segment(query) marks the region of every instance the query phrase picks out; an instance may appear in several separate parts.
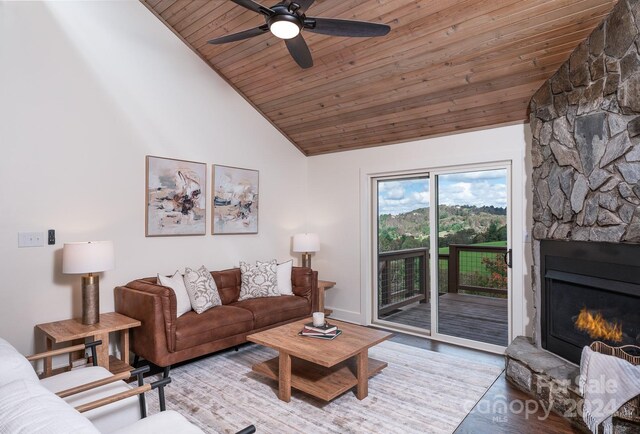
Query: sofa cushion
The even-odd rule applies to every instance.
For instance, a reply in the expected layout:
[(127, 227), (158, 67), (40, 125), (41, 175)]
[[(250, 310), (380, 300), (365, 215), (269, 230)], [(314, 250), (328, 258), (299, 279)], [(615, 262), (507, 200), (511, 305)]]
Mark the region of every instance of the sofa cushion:
[(201, 429), (192, 424), (181, 414), (171, 410), (167, 410), (150, 416), (122, 429), (113, 432), (110, 434), (138, 434), (161, 433), (198, 434), (203, 433)]
[(226, 305), (237, 301), (239, 296), (241, 284), (241, 275), (239, 267), (231, 269), (219, 271), (214, 271), (211, 273), (217, 286), (223, 305)]
[[(134, 423), (141, 418), (139, 399), (136, 395), (83, 413), (81, 414), (91, 421), (100, 432), (109, 432)], [(97, 366), (91, 366), (75, 369), (40, 380), (41, 385), (51, 392), (56, 393), (77, 386), (110, 377), (113, 375), (105, 368)], [(63, 400), (73, 407), (88, 403), (101, 398), (130, 390), (132, 386), (122, 381), (117, 381), (88, 391), (75, 394), (65, 398)]]
[(0, 386), (0, 433), (25, 434), (41, 433), (54, 434), (66, 434), (70, 433), (79, 434), (92, 434), (100, 432), (84, 417), (60, 398), (36, 382), (20, 379)]
[(176, 350), (178, 351), (250, 331), (253, 329), (253, 316), (251, 312), (237, 307), (223, 305), (212, 308), (199, 315), (194, 312), (189, 312), (177, 319), (176, 324)]
[(19, 379), (24, 379), (36, 383), (39, 381), (37, 376), (30, 362), (9, 343), (0, 337), (0, 386)]
[(235, 302), (232, 306), (249, 310), (253, 314), (254, 324), (254, 329), (259, 329), (274, 324), (307, 315), (311, 313), (311, 307), (306, 298), (295, 296), (283, 296), (277, 297), (263, 297)]

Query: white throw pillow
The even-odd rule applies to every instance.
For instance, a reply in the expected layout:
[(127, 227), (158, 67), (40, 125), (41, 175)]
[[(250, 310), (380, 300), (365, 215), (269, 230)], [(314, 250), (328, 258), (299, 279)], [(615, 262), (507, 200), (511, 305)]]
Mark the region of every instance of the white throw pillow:
[(191, 302), (185, 285), (183, 276), (177, 270), (173, 276), (169, 277), (158, 274), (158, 280), (161, 285), (171, 288), (173, 290), (176, 297), (176, 303), (177, 317), (178, 317), (192, 310)]
[(239, 297), (239, 301), (253, 298), (262, 297), (279, 296), (277, 280), (277, 261), (273, 260), (268, 262), (257, 261), (255, 266), (240, 261), (241, 279), (241, 288)]
[(222, 305), (221, 299), (215, 282), (209, 271), (202, 265), (198, 270), (194, 270), (189, 267), (185, 268), (184, 282), (193, 310), (199, 314), (213, 307)]
[(293, 260), (290, 260), (283, 263), (277, 265), (277, 284), (280, 295), (293, 295), (292, 284), (292, 268)]

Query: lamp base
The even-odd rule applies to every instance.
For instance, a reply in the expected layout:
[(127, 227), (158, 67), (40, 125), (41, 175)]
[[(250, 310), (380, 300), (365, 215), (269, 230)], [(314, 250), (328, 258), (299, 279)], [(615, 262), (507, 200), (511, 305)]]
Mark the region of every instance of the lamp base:
[(302, 267), (306, 267), (311, 268), (311, 254), (307, 252), (302, 254)]
[(86, 276), (82, 276), (82, 323), (86, 325), (90, 325), (98, 323), (100, 318), (99, 315), (99, 276), (90, 274)]

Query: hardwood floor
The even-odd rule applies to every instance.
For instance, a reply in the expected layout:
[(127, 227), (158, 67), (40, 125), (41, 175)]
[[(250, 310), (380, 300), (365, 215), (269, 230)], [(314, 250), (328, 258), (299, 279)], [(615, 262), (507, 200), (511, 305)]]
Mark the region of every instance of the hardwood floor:
[[(454, 434), (524, 434), (529, 433), (552, 434), (582, 433), (584, 432), (574, 427), (564, 418), (552, 412), (547, 415), (543, 409), (543, 404), (534, 400), (528, 395), (520, 391), (508, 382), (503, 372), (458, 427)], [(472, 359), (504, 367), (504, 356), (492, 354), (435, 341), (429, 339), (397, 333), (391, 340), (405, 344), (438, 352)]]
[(579, 429), (574, 427), (564, 418), (552, 412), (547, 413), (544, 409), (544, 404), (534, 400), (528, 395), (512, 386), (506, 379), (504, 371), (470, 413), (458, 427), (454, 434), (468, 434), (491, 433), (512, 434), (535, 433), (554, 434), (577, 433), (584, 433)]
[[(469, 339), (501, 346), (507, 346), (508, 340), (508, 308), (507, 299), (463, 294), (446, 293), (439, 296), (439, 312), (440, 332), (447, 335)], [(424, 329), (431, 329), (431, 303), (416, 303), (402, 308), (398, 311), (382, 318), (386, 321), (412, 326)]]

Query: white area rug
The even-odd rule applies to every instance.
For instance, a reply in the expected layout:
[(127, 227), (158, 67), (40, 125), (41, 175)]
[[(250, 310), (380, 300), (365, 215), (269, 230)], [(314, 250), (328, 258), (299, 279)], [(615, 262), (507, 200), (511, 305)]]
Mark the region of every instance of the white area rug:
[[(369, 396), (360, 402), (351, 390), (329, 403), (316, 399), (293, 389), (291, 403), (284, 403), (277, 398), (277, 383), (251, 371), (252, 364), (270, 359), (278, 354), (274, 351), (257, 345), (244, 346), (238, 352), (230, 351), (178, 367), (171, 370), (172, 383), (166, 387), (167, 408), (178, 411), (206, 432), (233, 433), (251, 424), (255, 425), (258, 433), (385, 433), (452, 433), (501, 372), (499, 367), (387, 341), (369, 350), (370, 357), (388, 362), (388, 367), (369, 380)], [(148, 393), (150, 414), (158, 411), (157, 393)]]

